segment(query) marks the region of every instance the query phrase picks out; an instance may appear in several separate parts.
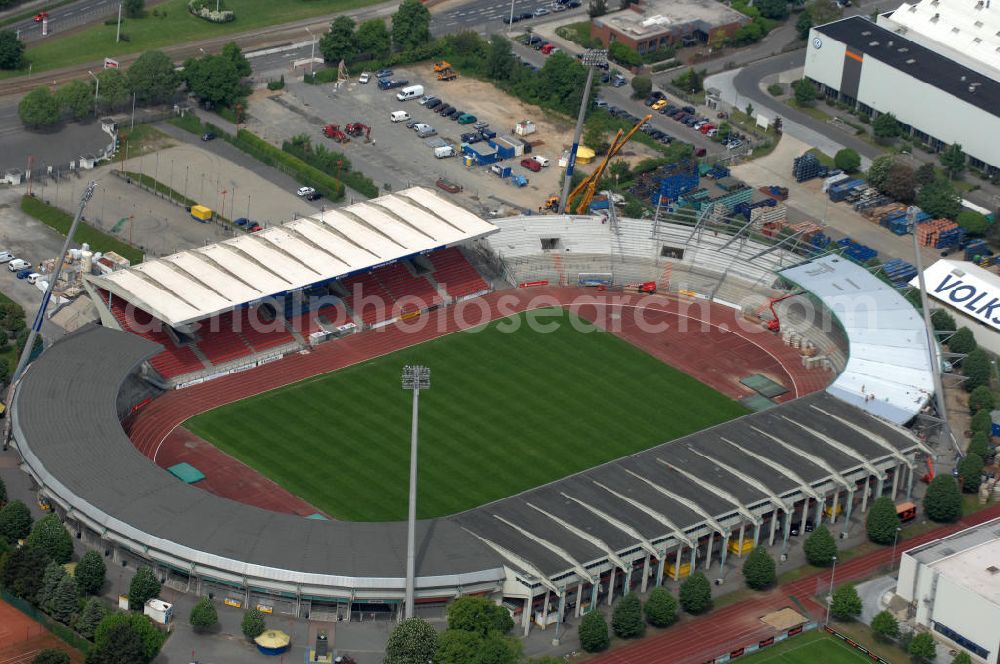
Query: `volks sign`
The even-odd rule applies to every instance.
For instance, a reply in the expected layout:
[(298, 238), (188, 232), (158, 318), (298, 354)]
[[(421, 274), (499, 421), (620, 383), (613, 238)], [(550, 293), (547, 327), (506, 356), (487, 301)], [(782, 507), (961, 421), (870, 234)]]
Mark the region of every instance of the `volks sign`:
[[(924, 277), (928, 295), (949, 305), (966, 315), (974, 318), (996, 330), (1000, 330), (1000, 281), (990, 273), (976, 265), (954, 261), (940, 260), (924, 271)], [(910, 283), (911, 286), (919, 287), (918, 279), (914, 278)]]

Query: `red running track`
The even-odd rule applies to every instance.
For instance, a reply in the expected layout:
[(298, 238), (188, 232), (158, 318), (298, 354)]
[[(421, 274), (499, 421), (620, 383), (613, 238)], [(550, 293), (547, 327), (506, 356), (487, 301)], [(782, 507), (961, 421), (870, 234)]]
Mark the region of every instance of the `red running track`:
[[(701, 664), (741, 646), (750, 645), (775, 634), (775, 630), (760, 622), (759, 618), (770, 612), (786, 607), (801, 611), (792, 598), (806, 608), (814, 619), (823, 621), (825, 609), (814, 598), (818, 582), (829, 584), (831, 571), (826, 570), (789, 583), (745, 601), (725, 607), (706, 616), (685, 621), (661, 634), (589, 660), (601, 664)], [(1000, 503), (965, 517), (956, 524), (939, 527), (929, 532), (900, 542), (892, 561), (892, 548), (884, 548), (837, 565), (835, 582), (839, 585), (844, 582), (861, 580), (871, 577), (879, 568), (898, 561), (903, 551), (1000, 516)]]
[(804, 370), (798, 351), (783, 344), (778, 336), (743, 322), (737, 310), (700, 300), (692, 301), (665, 296), (640, 296), (597, 292), (591, 289), (543, 287), (495, 293), (388, 326), (319, 345), (308, 353), (297, 353), (258, 368), (164, 394), (137, 412), (129, 425), (129, 435), (137, 449), (163, 467), (187, 459), (207, 476), (200, 485), (212, 493), (272, 510), (300, 513), (309, 506), (285, 491), (268, 492), (266, 479), (259, 477), (236, 482), (237, 475), (256, 472), (222, 452), (198, 450), (189, 433), (177, 427), (201, 412), (308, 378), (342, 368), (511, 314), (551, 306), (563, 306), (632, 343), (658, 358), (735, 399), (753, 394), (738, 379), (759, 372), (790, 389), (778, 401), (795, 398), (824, 388), (833, 376), (824, 370)]

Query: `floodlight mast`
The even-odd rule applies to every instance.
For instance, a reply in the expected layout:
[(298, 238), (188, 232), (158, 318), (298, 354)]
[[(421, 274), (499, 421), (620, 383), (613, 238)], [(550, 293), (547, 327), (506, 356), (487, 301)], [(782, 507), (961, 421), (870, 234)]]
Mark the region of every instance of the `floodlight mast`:
[(580, 143), (583, 125), (589, 103), (590, 94), (595, 68), (607, 65), (607, 50), (601, 49), (589, 49), (584, 52), (581, 62), (588, 68), (588, 73), (577, 120), (571, 149), (567, 158), (567, 164), (564, 178), (562, 194), (559, 201), (559, 210), (561, 214), (567, 214), (567, 205), (576, 158), (576, 154)]
[(419, 392), (430, 388), (430, 368), (418, 365), (407, 365), (403, 367), (401, 381), (403, 390), (411, 390), (413, 394), (412, 406), (409, 493), (406, 572), (405, 601), (405, 618), (414, 618), (415, 562), (415, 533), (417, 486), (418, 438), (419, 404)]

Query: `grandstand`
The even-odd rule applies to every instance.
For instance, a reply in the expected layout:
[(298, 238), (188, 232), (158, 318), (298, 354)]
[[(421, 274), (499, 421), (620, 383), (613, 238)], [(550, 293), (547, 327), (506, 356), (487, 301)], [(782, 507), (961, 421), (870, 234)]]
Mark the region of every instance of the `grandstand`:
[[(350, 617), (357, 607), (394, 616), (403, 596), (406, 524), (319, 521), (250, 507), (177, 481), (142, 455), (126, 434), (119, 418), (146, 400), (151, 391), (136, 388), (138, 373), (158, 385), (204, 394), (217, 383), (206, 379), (305, 348), (315, 339), (376, 327), (436, 306), (433, 316), (506, 280), (508, 286), (597, 284), (612, 290), (634, 281), (656, 281), (663, 293), (751, 313), (777, 296), (798, 292), (825, 313), (838, 306), (836, 283), (854, 283), (880, 303), (903, 313), (901, 295), (854, 264), (813, 263), (790, 242), (776, 244), (699, 224), (567, 216), (521, 217), (486, 223), (423, 189), (411, 189), (89, 280), (88, 285), (105, 325), (87, 327), (56, 342), (32, 364), (15, 393), (10, 414), (13, 440), (26, 470), (80, 539), (122, 565), (151, 564), (174, 588), (272, 607), (277, 614)], [(757, 545), (787, 548), (792, 525), (809, 520), (853, 527), (875, 496), (910, 496), (919, 455), (930, 452), (903, 424), (924, 404), (907, 386), (923, 385), (929, 367), (914, 363), (895, 388), (861, 400), (856, 377), (877, 372), (869, 356), (897, 330), (898, 318), (853, 319), (826, 329), (784, 301), (781, 311), (785, 343), (811, 345), (818, 354), (803, 358), (846, 378), (840, 384), (460, 514), (418, 522), (417, 602), (433, 604), (467, 593), (485, 593), (508, 605), (524, 631), (581, 613), (629, 592), (678, 579), (697, 568), (722, 577), (728, 558)], [(374, 294), (393, 306), (367, 309), (363, 299)], [(218, 381), (254, 378), (267, 368)], [(292, 356), (271, 367), (290, 366), (303, 358)]]

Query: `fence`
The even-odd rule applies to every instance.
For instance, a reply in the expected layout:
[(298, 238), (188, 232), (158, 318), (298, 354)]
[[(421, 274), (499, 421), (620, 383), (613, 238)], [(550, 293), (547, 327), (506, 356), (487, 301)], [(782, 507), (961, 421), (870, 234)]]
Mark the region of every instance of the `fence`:
[(89, 651), (92, 644), (65, 625), (56, 621), (25, 600), (11, 595), (5, 589), (0, 592), (0, 598), (28, 617), (34, 620), (57, 637), (69, 645), (85, 653)]

